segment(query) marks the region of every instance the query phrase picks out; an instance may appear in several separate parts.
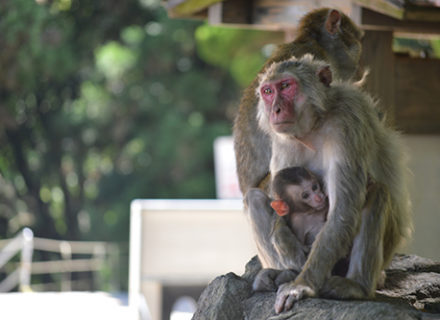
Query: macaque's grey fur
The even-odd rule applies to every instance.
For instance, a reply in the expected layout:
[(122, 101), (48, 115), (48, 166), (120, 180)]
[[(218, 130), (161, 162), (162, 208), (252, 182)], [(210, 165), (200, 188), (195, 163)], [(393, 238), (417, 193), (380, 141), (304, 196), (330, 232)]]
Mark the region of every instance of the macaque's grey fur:
[[(281, 228), (275, 229), (281, 236), (270, 234), (272, 225), (280, 220), (272, 210), (263, 194), (254, 189), (246, 194), (245, 199), (258, 248), (258, 253), (264, 268), (301, 270), (297, 279), (279, 286), (275, 308), (277, 312), (289, 309), (295, 301), (305, 296), (314, 296), (318, 295), (335, 298), (361, 298), (373, 296), (382, 270), (387, 266), (401, 241), (409, 236), (412, 228), (409, 197), (406, 186), (407, 169), (405, 156), (399, 134), (386, 126), (378, 117), (372, 98), (355, 85), (345, 82), (333, 83), (329, 86), (323, 84), (318, 76), (321, 70), (328, 68), (328, 63), (314, 60), (312, 55), (306, 55), (299, 59), (293, 58), (286, 61), (272, 64), (260, 78), (260, 86), (265, 82), (288, 76), (295, 78), (298, 84), (298, 100), (295, 104), (295, 122), (290, 133), (278, 133), (271, 129), (263, 100), (259, 98), (258, 111), (258, 120), (262, 129), (270, 135), (272, 142), (271, 173), (287, 167), (296, 166), (305, 167), (320, 177), (324, 184), (324, 189), (329, 199), (329, 209), (327, 221), (313, 244), (312, 249), (303, 266), (304, 257), (296, 251), (294, 237)], [(346, 278), (331, 276), (331, 271), (336, 262), (350, 253), (350, 264)], [(280, 242), (275, 244), (271, 241), (277, 237)]]
[[(301, 19), (297, 29), (297, 35), (294, 41), (279, 46), (265, 64), (260, 72), (264, 73), (273, 62), (284, 61), (294, 56), (300, 57), (308, 53), (313, 54), (316, 58), (328, 62), (333, 68), (333, 78), (348, 80), (358, 79), (362, 74), (359, 62), (361, 54), (361, 40), (363, 33), (348, 16), (334, 9), (322, 8), (310, 12)], [(233, 133), (234, 137), (234, 146), (240, 189), (244, 195), (249, 189), (258, 187), (263, 189), (267, 187), (270, 160), (271, 156), (271, 137), (259, 127), (256, 117), (258, 100), (254, 93), (258, 83), (257, 78), (244, 91), (234, 123)]]

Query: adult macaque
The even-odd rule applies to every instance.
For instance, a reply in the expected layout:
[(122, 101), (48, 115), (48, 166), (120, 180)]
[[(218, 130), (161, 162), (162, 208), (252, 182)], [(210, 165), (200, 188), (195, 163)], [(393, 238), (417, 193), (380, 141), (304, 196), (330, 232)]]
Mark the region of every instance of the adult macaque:
[[(318, 59), (328, 62), (332, 67), (334, 77), (345, 80), (352, 79), (360, 73), (358, 69), (361, 50), (361, 42), (362, 32), (348, 17), (336, 10), (326, 9), (319, 9), (309, 13), (300, 21), (296, 39), (292, 42), (280, 46), (268, 60), (259, 74), (264, 72), (270, 64), (288, 59), (294, 56), (298, 58), (307, 53), (311, 53)], [(244, 92), (234, 124), (234, 145), (240, 189), (244, 195), (252, 187), (266, 187), (268, 181), (269, 165), (271, 157), (271, 137), (259, 127), (256, 118), (258, 101), (255, 95), (255, 90), (258, 84), (257, 78), (252, 83)]]
[[(274, 249), (271, 239), (277, 236), (270, 234), (271, 227), (277, 220), (270, 206), (270, 199), (258, 189), (252, 189), (246, 195), (245, 199), (263, 266), (278, 269), (292, 269), (301, 271), (295, 280), (281, 285), (278, 290), (275, 305), (276, 312), (290, 309), (295, 301), (304, 297), (320, 296), (338, 298), (363, 298), (373, 296), (381, 272), (389, 263), (399, 242), (410, 233), (411, 225), (409, 210), (409, 200), (405, 184), (406, 168), (399, 135), (388, 127), (378, 118), (372, 98), (350, 83), (332, 83), (332, 71), (326, 62), (314, 60), (312, 55), (306, 55), (300, 59), (295, 58), (271, 65), (261, 77), (256, 93), (259, 98), (257, 119), (261, 129), (272, 138), (272, 154), (269, 171), (276, 172), (286, 167), (303, 166), (321, 177), (329, 200), (329, 209), (326, 222), (319, 233), (304, 264), (296, 244), (291, 240), (295, 235), (287, 228), (277, 228), (282, 253)], [(346, 277), (331, 276), (331, 271), (336, 262), (348, 254), (351, 259)]]

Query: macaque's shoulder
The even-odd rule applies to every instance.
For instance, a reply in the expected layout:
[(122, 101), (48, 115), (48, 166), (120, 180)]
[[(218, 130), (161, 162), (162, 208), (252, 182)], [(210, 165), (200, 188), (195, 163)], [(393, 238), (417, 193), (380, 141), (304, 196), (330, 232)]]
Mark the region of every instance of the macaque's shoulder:
[(362, 89), (352, 84), (344, 82), (346, 83), (334, 83), (328, 91), (327, 100), (326, 104), (328, 108), (328, 113), (329, 121), (338, 121), (340, 124), (348, 121), (350, 126), (359, 122), (372, 122), (379, 123), (380, 121), (379, 112), (375, 101), (370, 94), (367, 93)]

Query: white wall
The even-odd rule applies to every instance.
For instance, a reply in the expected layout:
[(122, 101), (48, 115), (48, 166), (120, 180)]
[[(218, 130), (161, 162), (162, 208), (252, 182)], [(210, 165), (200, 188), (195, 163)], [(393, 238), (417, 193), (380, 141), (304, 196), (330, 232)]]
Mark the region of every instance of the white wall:
[[(407, 147), (410, 158), (410, 168), (413, 174), (410, 185), (410, 189), (413, 206), (414, 232), (412, 240), (402, 251), (417, 254), (426, 257), (435, 259), (440, 261), (440, 135), (404, 135), (404, 141)], [(238, 180), (235, 173), (235, 158), (233, 154), (233, 146), (232, 137), (220, 137), (216, 143), (216, 174), (218, 197), (226, 199), (241, 197), (238, 188)]]
[(413, 174), (412, 180), (410, 186), (410, 190), (413, 207), (414, 231), (413, 239), (404, 252), (412, 253), (440, 261), (440, 135), (407, 135), (403, 137), (407, 146), (410, 157), (410, 168)]

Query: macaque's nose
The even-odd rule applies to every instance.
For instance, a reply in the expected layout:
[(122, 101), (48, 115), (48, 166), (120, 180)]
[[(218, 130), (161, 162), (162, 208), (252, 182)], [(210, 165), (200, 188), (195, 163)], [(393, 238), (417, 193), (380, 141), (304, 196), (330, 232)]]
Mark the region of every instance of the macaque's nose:
[(277, 114), (279, 114), (281, 111), (281, 100), (278, 94), (276, 94), (273, 102), (273, 111)]
[(321, 203), (323, 200), (323, 198), (319, 195), (315, 195), (314, 198), (317, 203)]

